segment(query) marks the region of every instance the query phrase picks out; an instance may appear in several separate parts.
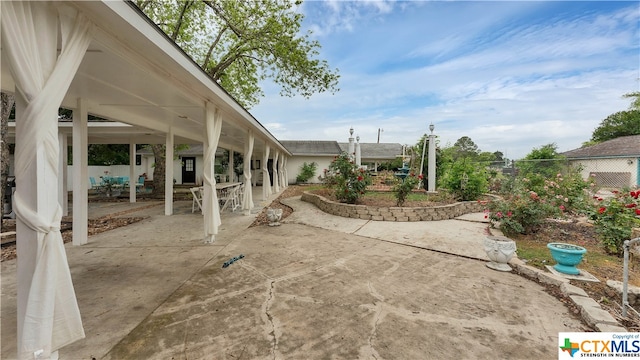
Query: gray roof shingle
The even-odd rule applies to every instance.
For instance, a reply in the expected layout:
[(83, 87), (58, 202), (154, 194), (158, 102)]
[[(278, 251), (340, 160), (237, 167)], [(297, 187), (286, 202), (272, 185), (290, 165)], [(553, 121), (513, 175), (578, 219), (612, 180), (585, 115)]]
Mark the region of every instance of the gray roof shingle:
[[(361, 152), (362, 158), (371, 159), (386, 159), (393, 160), (400, 155), (402, 155), (402, 144), (396, 143), (360, 143)], [(348, 151), (348, 147), (349, 143), (340, 142), (339, 144), (342, 151)]]
[(632, 135), (630, 136), (623, 136), (594, 145), (572, 150), (563, 153), (561, 154), (569, 158), (579, 158), (602, 157), (617, 157), (621, 156), (640, 157), (640, 135)]
[(328, 155), (333, 156), (341, 154), (341, 150), (336, 141), (327, 141), (305, 140), (288, 140), (290, 141), (281, 140), (280, 143), (294, 156), (298, 155), (315, 156), (326, 156)]

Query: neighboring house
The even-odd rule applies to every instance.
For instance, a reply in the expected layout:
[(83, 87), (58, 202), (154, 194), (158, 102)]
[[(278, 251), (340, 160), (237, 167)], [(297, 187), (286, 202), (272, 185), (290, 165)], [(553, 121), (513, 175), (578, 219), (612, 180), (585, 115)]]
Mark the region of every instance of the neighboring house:
[[(393, 161), (401, 156), (403, 153), (402, 149), (403, 145), (398, 143), (360, 143), (361, 153), (361, 164), (366, 165), (368, 169), (375, 169), (377, 164)], [(339, 145), (342, 151), (348, 152), (349, 142), (340, 142)]]
[(336, 141), (322, 141), (300, 140), (287, 141), (281, 140), (281, 144), (292, 154), (287, 163), (288, 176), (289, 183), (295, 183), (297, 175), (299, 174), (302, 166), (305, 162), (308, 163), (315, 162), (317, 166), (316, 174), (307, 182), (312, 183), (320, 183), (319, 176), (323, 173), (324, 169), (328, 169), (329, 165), (335, 156), (339, 155), (342, 150)]
[(594, 145), (568, 151), (561, 154), (567, 157), (572, 165), (581, 165), (583, 177), (593, 176), (599, 186), (616, 188), (640, 186), (640, 135), (633, 135), (620, 137)]
[[(289, 141), (281, 140), (281, 144), (292, 154), (287, 163), (287, 167), (289, 179), (289, 183), (295, 183), (296, 178), (300, 171), (303, 164), (314, 162), (318, 164), (315, 176), (308, 181), (311, 183), (320, 183), (319, 177), (329, 166), (334, 157), (343, 152), (348, 152), (349, 143), (339, 143), (335, 141), (324, 141), (302, 140)], [(380, 163), (394, 160), (402, 154), (402, 145), (394, 143), (360, 143), (361, 155), (361, 164), (373, 170), (375, 162)]]

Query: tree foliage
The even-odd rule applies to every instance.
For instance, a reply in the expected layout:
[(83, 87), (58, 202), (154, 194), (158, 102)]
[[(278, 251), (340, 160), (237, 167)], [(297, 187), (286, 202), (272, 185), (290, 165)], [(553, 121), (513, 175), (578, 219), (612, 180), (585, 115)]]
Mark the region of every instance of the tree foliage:
[(631, 98), (633, 99), (631, 105), (630, 104), (630, 109), (640, 110), (640, 92), (631, 92), (633, 93), (628, 93), (623, 95), (623, 97), (627, 98)]
[(486, 164), (481, 162), (475, 162), (465, 158), (461, 158), (451, 163), (442, 176), (441, 185), (458, 199), (464, 201), (477, 200), (483, 194), (487, 192), (488, 188), (488, 183), (486, 171)]
[(463, 136), (456, 141), (453, 146), (454, 150), (454, 159), (463, 158), (475, 158), (480, 152), (477, 145), (473, 142), (471, 138), (467, 136)]
[(164, 1), (151, 1), (135, 0), (138, 7), (190, 56), (216, 81), (240, 103), (247, 108), (257, 104), (262, 93), (259, 82), (269, 78), (281, 87), (281, 95), (290, 96), (297, 94), (308, 97), (315, 93), (327, 91), (336, 92), (339, 76), (336, 70), (330, 69), (326, 61), (318, 59), (320, 44), (310, 38), (310, 33), (300, 34), (303, 15), (295, 11), (302, 1), (273, 0), (269, 1), (229, 1), (221, 0), (205, 1), (201, 0), (193, 1), (172, 0)]
[(129, 145), (125, 144), (91, 144), (88, 148), (88, 165), (129, 165)]
[[(320, 44), (310, 39), (310, 33), (300, 35), (303, 15), (295, 12), (301, 1), (273, 0), (266, 1), (184, 0), (153, 1), (149, 0), (134, 0), (135, 4), (175, 42), (207, 73), (244, 107), (249, 108), (257, 104), (263, 93), (258, 82), (269, 78), (281, 87), (281, 95), (290, 96), (298, 94), (308, 98), (314, 93), (328, 91), (336, 93), (339, 76), (337, 70), (330, 69), (327, 62), (315, 58), (319, 53)], [(164, 181), (165, 158), (163, 145), (153, 145), (152, 149), (156, 160), (154, 171), (154, 193), (158, 192)]]
[(640, 135), (640, 109), (635, 109), (631, 110), (621, 111), (608, 116), (600, 124), (593, 132), (591, 141), (597, 143), (613, 139), (618, 137), (632, 135)]
[(0, 159), (2, 159), (0, 162), (0, 220), (4, 214), (4, 192), (6, 188), (7, 180), (9, 173), (9, 148), (6, 140), (8, 136), (8, 121), (11, 112), (15, 111), (14, 100), (14, 95), (3, 92), (0, 95), (2, 104), (0, 120)]
[(554, 143), (550, 143), (534, 149), (530, 153), (526, 155), (524, 159), (517, 164), (520, 172), (520, 176), (528, 179), (531, 188), (536, 188), (543, 185), (546, 179), (555, 178), (558, 173), (562, 172), (564, 162), (560, 161), (566, 158), (557, 152), (557, 145)]

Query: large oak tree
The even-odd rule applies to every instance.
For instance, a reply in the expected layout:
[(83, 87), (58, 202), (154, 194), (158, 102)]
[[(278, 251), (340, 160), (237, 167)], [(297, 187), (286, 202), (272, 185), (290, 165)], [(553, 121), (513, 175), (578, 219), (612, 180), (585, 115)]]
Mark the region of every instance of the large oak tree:
[[(320, 44), (310, 38), (310, 32), (302, 34), (301, 27), (303, 15), (295, 11), (302, 1), (273, 0), (261, 1), (238, 0), (234, 1), (217, 0), (209, 1), (200, 0), (184, 1), (180, 0), (156, 1), (135, 0), (136, 5), (153, 21), (217, 82), (244, 107), (249, 108), (258, 103), (263, 93), (260, 87), (260, 81), (270, 79), (281, 87), (281, 95), (288, 96), (299, 95), (309, 98), (312, 94), (328, 91), (336, 93), (339, 76), (336, 69), (330, 69), (326, 61), (318, 59)], [(164, 147), (160, 145), (152, 146), (156, 162), (154, 173), (154, 187), (161, 190), (164, 179)]]

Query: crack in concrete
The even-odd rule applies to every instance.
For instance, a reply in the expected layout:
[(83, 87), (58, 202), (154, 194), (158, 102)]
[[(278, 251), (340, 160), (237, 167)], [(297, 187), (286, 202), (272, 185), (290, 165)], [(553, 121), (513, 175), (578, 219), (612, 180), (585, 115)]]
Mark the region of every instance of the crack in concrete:
[(270, 309), (274, 299), (274, 285), (277, 280), (268, 280), (267, 298), (262, 307), (263, 319), (267, 327), (267, 336), (272, 338), (272, 348), (271, 352), (274, 360), (283, 358), (282, 354), (279, 353), (278, 348), (278, 333), (276, 325), (274, 321), (274, 316), (270, 313)]
[(383, 314), (384, 296), (383, 296), (375, 290), (370, 281), (369, 280), (368, 287), (369, 293), (378, 300), (373, 303), (376, 312), (373, 321), (372, 330), (370, 333), (368, 340), (368, 356), (377, 359), (381, 358), (379, 354), (374, 347), (373, 342), (377, 334), (378, 326), (383, 317), (382, 312)]

